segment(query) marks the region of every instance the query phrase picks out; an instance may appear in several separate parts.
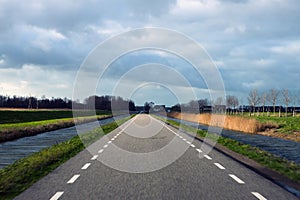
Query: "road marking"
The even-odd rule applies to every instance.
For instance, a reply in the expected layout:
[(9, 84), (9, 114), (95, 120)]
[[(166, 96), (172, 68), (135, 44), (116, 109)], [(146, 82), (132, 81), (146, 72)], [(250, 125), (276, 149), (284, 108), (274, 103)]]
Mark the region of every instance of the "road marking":
[(98, 155), (94, 155), (91, 159), (92, 160), (96, 160), (98, 157)]
[(91, 163), (87, 163), (80, 169), (85, 170), (91, 165)]
[(259, 193), (257, 192), (251, 192), (257, 199), (262, 200), (268, 200), (266, 198)]
[(197, 147), (193, 144), (189, 145), (193, 148)]
[(56, 194), (52, 196), (50, 200), (57, 200), (62, 196), (64, 192), (57, 192)]
[(221, 164), (217, 163), (214, 163), (214, 165), (216, 165), (219, 169), (224, 170), (225, 170), (225, 166), (224, 168)]
[(183, 140), (183, 141), (187, 141), (184, 137)]
[(81, 175), (77, 174), (73, 176), (67, 183), (67, 184), (71, 184), (75, 182), (80, 176)]
[(198, 149), (195, 150), (198, 151), (200, 153), (202, 153), (202, 150)]
[(103, 146), (103, 148), (107, 148), (109, 146), (107, 144)]
[(115, 139), (115, 137), (110, 140), (112, 141), (116, 140)]
[(234, 175), (232, 174), (230, 174), (228, 175), (238, 183), (241, 184), (245, 184), (245, 182), (241, 180), (241, 179)]
[(184, 137), (180, 136), (178, 137), (182, 139)]
[(205, 158), (209, 160), (213, 160), (212, 159), (210, 156), (206, 155), (204, 155)]
[(101, 149), (97, 152), (100, 153), (101, 153), (105, 150), (103, 149)]
[(187, 141), (187, 144), (191, 145), (191, 142)]
[(108, 144), (112, 143), (112, 141), (109, 141)]

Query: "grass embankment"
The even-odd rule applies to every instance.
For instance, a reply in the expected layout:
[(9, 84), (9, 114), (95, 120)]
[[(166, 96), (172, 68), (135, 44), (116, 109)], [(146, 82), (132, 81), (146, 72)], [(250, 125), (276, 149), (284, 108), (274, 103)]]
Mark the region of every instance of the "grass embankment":
[(106, 134), (117, 128), (119, 123), (121, 124), (128, 120), (130, 117), (112, 123), (101, 127), (103, 132), (98, 128), (83, 135), (74, 137), (70, 140), (48, 148), (24, 158), (17, 161), (13, 164), (6, 167), (0, 171), (0, 199), (11, 199), (19, 194), (28, 188), (34, 183), (52, 171), (60, 165), (84, 149), (84, 144), (90, 144), (97, 140), (105, 134)]
[(222, 115), (214, 114), (201, 114), (181, 113), (173, 112), (168, 114), (169, 117), (180, 119), (193, 122), (204, 124), (206, 125), (219, 127), (221, 126), (226, 129), (244, 132), (249, 133), (257, 133), (257, 132), (266, 130), (267, 129), (276, 128), (279, 126), (275, 123), (271, 122), (267, 122), (263, 123), (253, 118), (237, 116)]
[[(30, 136), (45, 132), (73, 126), (76, 124), (84, 123), (94, 121), (98, 119), (103, 119), (111, 116), (110, 113), (99, 112), (97, 113), (103, 115), (91, 116), (87, 116), (91, 113), (88, 112), (84, 113), (85, 112), (78, 113), (84, 117), (75, 118), (74, 122), (72, 111), (0, 111), (0, 142), (12, 140), (23, 137)], [(69, 118), (63, 118), (67, 116)]]
[[(182, 128), (189, 132), (196, 132), (201, 138), (205, 137), (217, 142), (223, 146), (235, 152), (245, 156), (255, 161), (260, 164), (277, 172), (282, 175), (286, 176), (290, 179), (300, 183), (300, 165), (296, 163), (274, 155), (255, 147), (245, 144), (239, 142), (232, 139), (226, 138), (221, 136), (219, 137), (213, 134), (184, 125), (181, 124), (181, 128)], [(171, 120), (167, 120), (167, 122), (176, 127), (180, 127), (180, 123)]]

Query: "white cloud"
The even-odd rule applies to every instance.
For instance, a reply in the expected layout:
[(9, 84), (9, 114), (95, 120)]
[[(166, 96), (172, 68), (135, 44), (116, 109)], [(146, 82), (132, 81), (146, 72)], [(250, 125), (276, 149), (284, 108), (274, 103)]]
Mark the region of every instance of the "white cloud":
[(53, 69), (49, 66), (44, 66), (28, 65), (24, 64), (21, 69), (10, 68), (0, 69), (0, 87), (2, 90), (0, 94), (11, 95), (22, 95), (27, 96), (30, 94), (39, 97), (45, 95), (49, 97), (54, 96), (65, 97), (71, 97), (71, 92), (72, 92), (74, 72), (66, 71), (63, 72)]

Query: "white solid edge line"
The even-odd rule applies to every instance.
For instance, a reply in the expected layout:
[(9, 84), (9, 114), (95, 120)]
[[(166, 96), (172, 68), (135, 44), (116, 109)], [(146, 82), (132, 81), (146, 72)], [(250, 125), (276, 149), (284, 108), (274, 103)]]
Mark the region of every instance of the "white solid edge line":
[(98, 155), (94, 155), (91, 159), (92, 160), (96, 160), (98, 157)]
[(218, 167), (219, 169), (224, 170), (225, 170), (225, 167), (218, 163), (214, 163), (214, 165)]
[(241, 184), (245, 184), (245, 182), (241, 180), (241, 179), (234, 175), (232, 174), (230, 174), (228, 175), (238, 183)]
[(58, 192), (49, 199), (51, 200), (57, 200), (62, 196), (64, 192), (63, 191), (59, 191), (61, 192)]
[(257, 199), (262, 200), (268, 200), (266, 198), (259, 193), (257, 192), (251, 192)]
[(67, 184), (71, 184), (75, 182), (80, 176), (81, 175), (77, 174), (73, 176), (67, 183)]
[(213, 160), (212, 159), (210, 156), (206, 155), (204, 155), (205, 158), (209, 160)]
[(80, 169), (85, 170), (91, 165), (91, 163), (87, 163)]
[(195, 150), (198, 151), (200, 153), (202, 153), (202, 150), (198, 149)]
[(105, 150), (103, 149), (101, 149), (97, 152), (100, 153), (101, 153)]

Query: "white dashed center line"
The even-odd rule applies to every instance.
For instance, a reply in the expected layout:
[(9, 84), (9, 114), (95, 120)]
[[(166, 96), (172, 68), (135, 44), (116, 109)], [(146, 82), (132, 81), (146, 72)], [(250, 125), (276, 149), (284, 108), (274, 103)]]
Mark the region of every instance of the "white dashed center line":
[(107, 148), (109, 146), (107, 144), (103, 146), (103, 148)]
[(193, 148), (197, 147), (193, 144), (189, 145)]
[(206, 155), (204, 155), (205, 158), (209, 160), (213, 160), (212, 159), (210, 156)]
[(57, 200), (62, 196), (64, 192), (58, 192), (53, 196), (52, 197), (50, 200)]
[(196, 149), (197, 152), (202, 153), (202, 150), (198, 149)]
[(191, 145), (191, 142), (187, 141), (187, 144)]
[(268, 200), (266, 198), (259, 193), (257, 192), (252, 192), (252, 193), (257, 199), (262, 200)]
[(98, 155), (94, 155), (91, 159), (92, 160), (96, 160), (98, 157)]
[(112, 141), (109, 141), (108, 144), (112, 143)]
[(224, 168), (221, 164), (217, 163), (215, 163), (213, 164), (219, 168), (219, 169), (224, 170), (225, 170), (225, 166)]
[(241, 179), (234, 175), (232, 174), (230, 174), (228, 175), (238, 183), (241, 184), (245, 184), (245, 182), (241, 180)]
[(85, 170), (91, 165), (91, 163), (87, 163), (80, 169)]
[(70, 184), (74, 183), (80, 176), (79, 174), (75, 175), (66, 183)]
[(116, 140), (115, 139), (115, 137), (110, 140), (112, 141)]
[(97, 152), (100, 153), (101, 153), (105, 150), (103, 149), (101, 149)]

